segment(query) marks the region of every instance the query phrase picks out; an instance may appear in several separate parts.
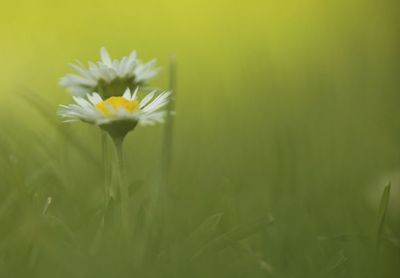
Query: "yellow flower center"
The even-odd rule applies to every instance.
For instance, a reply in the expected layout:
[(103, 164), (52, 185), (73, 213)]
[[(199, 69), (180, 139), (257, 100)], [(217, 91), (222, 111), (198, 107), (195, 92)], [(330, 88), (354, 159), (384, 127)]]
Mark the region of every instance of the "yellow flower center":
[(108, 109), (111, 108), (117, 111), (122, 108), (131, 113), (139, 109), (139, 101), (135, 100), (131, 101), (126, 99), (123, 97), (114, 97), (114, 96), (96, 104), (96, 108), (102, 113), (107, 116), (110, 116), (114, 113)]

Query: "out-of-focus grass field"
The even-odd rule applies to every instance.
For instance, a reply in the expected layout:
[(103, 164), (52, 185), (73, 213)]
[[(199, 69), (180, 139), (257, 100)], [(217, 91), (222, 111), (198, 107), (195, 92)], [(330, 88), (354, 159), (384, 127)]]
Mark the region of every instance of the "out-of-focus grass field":
[[(1, 3), (0, 15), (0, 277), (280, 277), (398, 277), (400, 256), (400, 2), (392, 0), (370, 1), (366, 0), (206, 1), (87, 1), (16, 0)], [(177, 60), (176, 114), (167, 183), (160, 183), (161, 178), (164, 126), (136, 129), (126, 140), (126, 164), (137, 231), (128, 247), (130, 256), (126, 254), (112, 228), (99, 237), (103, 205), (104, 167), (99, 130), (86, 124), (62, 124), (56, 113), (58, 103), (71, 103), (70, 96), (57, 84), (60, 77), (71, 71), (67, 65), (76, 59), (98, 61), (100, 46), (106, 46), (113, 57), (119, 58), (136, 48), (141, 59), (146, 60), (156, 57), (163, 70), (152, 85), (168, 89), (168, 57), (175, 53)], [(388, 181), (392, 182), (389, 204), (380, 240), (380, 249), (376, 251), (379, 200)], [(167, 185), (162, 193), (163, 205), (155, 201), (154, 193), (160, 185)]]

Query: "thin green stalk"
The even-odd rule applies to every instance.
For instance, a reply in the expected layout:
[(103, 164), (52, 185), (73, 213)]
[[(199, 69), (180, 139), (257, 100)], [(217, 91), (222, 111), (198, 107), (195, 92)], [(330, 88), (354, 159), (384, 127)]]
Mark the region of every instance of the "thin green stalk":
[(110, 195), (110, 189), (109, 168), (109, 161), (107, 156), (108, 152), (107, 139), (107, 135), (105, 131), (101, 131), (101, 137), (102, 157), (103, 162), (104, 180), (104, 214), (108, 213), (107, 212)]
[[(163, 140), (161, 150), (161, 158), (160, 171), (157, 182), (156, 182), (153, 190), (152, 199), (153, 199), (151, 208), (150, 209), (150, 214), (156, 213), (160, 218), (165, 218), (166, 211), (166, 199), (168, 179), (169, 172), (170, 168), (170, 164), (172, 153), (172, 143), (173, 131), (174, 123), (172, 115), (174, 110), (175, 103), (176, 89), (176, 60), (174, 55), (170, 55), (169, 76), (169, 90), (171, 94), (166, 110), (167, 113), (165, 126), (164, 129)], [(161, 219), (164, 223), (165, 219)]]
[(390, 195), (391, 183), (389, 182), (385, 187), (382, 194), (378, 215), (377, 228), (376, 233), (375, 254), (378, 258), (380, 249), (385, 221), (388, 207), (389, 199)]
[(171, 92), (170, 100), (169, 100), (167, 108), (167, 114), (165, 128), (164, 139), (162, 151), (162, 183), (165, 185), (167, 182), (168, 173), (170, 169), (170, 165), (172, 153), (172, 142), (174, 123), (174, 118), (172, 114), (175, 108), (176, 90), (176, 59), (174, 55), (171, 55), (170, 59), (170, 63), (169, 68), (170, 66), (169, 79), (169, 89)]
[[(176, 89), (176, 59), (174, 55), (170, 55), (169, 74), (169, 90), (171, 93), (167, 108), (167, 112), (162, 149), (161, 160), (161, 171), (160, 180), (155, 197), (155, 205), (158, 206), (158, 215), (161, 219), (161, 228), (164, 238), (166, 238), (165, 242), (170, 242), (173, 232), (172, 230), (169, 212), (170, 211), (168, 199), (169, 175), (172, 157), (172, 147), (174, 124), (174, 120), (173, 113), (175, 109)], [(167, 253), (170, 253), (170, 247), (168, 243), (165, 247)]]
[(123, 152), (123, 137), (114, 137), (113, 140), (115, 146), (116, 154), (116, 160), (115, 158), (116, 165), (115, 165), (117, 177), (116, 178), (118, 184), (120, 201), (121, 221), (121, 227), (124, 239), (128, 239), (129, 229), (129, 218), (128, 214), (129, 204), (129, 194), (128, 187), (125, 180), (124, 175)]
[(163, 212), (165, 210), (166, 194), (166, 189), (168, 185), (168, 180), (171, 161), (172, 151), (172, 145), (174, 122), (174, 118), (172, 115), (175, 108), (176, 88), (176, 59), (174, 55), (170, 55), (169, 76), (169, 90), (171, 93), (170, 99), (168, 103), (167, 110), (166, 122), (165, 124), (163, 141), (161, 159), (161, 171), (160, 180), (156, 194), (156, 202), (161, 204)]

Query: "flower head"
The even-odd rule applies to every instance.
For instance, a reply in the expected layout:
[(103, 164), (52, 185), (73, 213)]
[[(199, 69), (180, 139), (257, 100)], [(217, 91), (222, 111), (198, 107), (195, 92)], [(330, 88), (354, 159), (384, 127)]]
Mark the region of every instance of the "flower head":
[(146, 63), (142, 63), (137, 57), (135, 50), (127, 57), (123, 57), (120, 61), (116, 59), (112, 60), (109, 54), (105, 48), (101, 48), (100, 52), (101, 60), (96, 63), (89, 62), (88, 70), (78, 62), (78, 64), (71, 64), (71, 66), (78, 74), (68, 74), (60, 80), (60, 85), (68, 89), (72, 95), (79, 96), (84, 96), (93, 92), (96, 92), (103, 97), (106, 98), (113, 96), (121, 96), (127, 87), (132, 90), (138, 86), (143, 86), (147, 84), (149, 80), (156, 76), (159, 72), (159, 68), (154, 68), (156, 61), (152, 60)]
[(66, 122), (81, 121), (97, 125), (109, 132), (111, 136), (123, 136), (138, 124), (143, 125), (151, 125), (159, 122), (163, 122), (166, 112), (159, 110), (168, 103), (170, 92), (164, 92), (155, 97), (155, 91), (151, 92), (139, 101), (137, 97), (138, 89), (132, 94), (128, 87), (122, 96), (114, 96), (104, 99), (97, 93), (88, 94), (86, 99), (78, 96), (74, 96), (75, 104), (65, 105), (61, 105), (58, 112), (61, 117), (66, 118)]

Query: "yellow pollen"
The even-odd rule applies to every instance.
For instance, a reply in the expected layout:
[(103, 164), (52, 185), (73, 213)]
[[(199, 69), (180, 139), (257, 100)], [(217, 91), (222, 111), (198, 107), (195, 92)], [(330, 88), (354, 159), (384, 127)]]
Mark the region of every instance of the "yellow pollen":
[(113, 113), (108, 109), (110, 107), (117, 111), (122, 108), (131, 113), (139, 109), (139, 101), (135, 100), (131, 101), (126, 99), (123, 97), (111, 97), (103, 101), (96, 104), (96, 108), (105, 115), (110, 117)]

